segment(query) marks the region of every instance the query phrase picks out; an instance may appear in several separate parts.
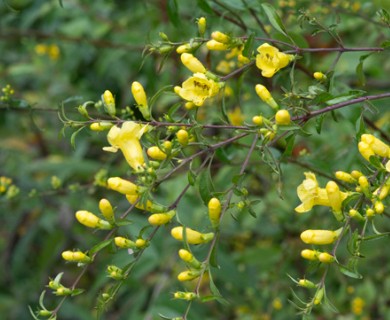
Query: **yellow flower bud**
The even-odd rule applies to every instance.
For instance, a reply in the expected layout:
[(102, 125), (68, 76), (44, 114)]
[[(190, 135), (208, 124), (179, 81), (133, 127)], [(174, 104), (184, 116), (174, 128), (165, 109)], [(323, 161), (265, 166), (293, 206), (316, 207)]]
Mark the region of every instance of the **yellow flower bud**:
[(72, 262), (76, 262), (87, 263), (91, 262), (91, 258), (89, 257), (84, 253), (80, 251), (66, 251), (62, 252), (62, 258), (67, 261)]
[(125, 276), (122, 269), (114, 265), (110, 265), (108, 266), (107, 267), (107, 272), (109, 276), (110, 277), (116, 280), (121, 280), (125, 278)]
[(375, 155), (374, 151), (371, 148), (368, 144), (362, 141), (361, 140), (358, 144), (358, 147), (359, 151), (364, 158), (368, 161), (371, 156)]
[(196, 298), (198, 296), (193, 292), (175, 292), (174, 295), (174, 299), (180, 299), (190, 301)]
[(301, 254), (302, 258), (313, 261), (318, 259), (318, 251), (315, 250), (305, 249), (301, 251)]
[(147, 152), (148, 156), (155, 160), (159, 160), (161, 161), (166, 159), (167, 155), (161, 150), (156, 146), (153, 146), (149, 148), (148, 147)]
[(166, 211), (167, 209), (165, 206), (152, 202), (149, 200), (147, 200), (145, 204), (138, 201), (139, 197), (140, 196), (127, 194), (126, 197), (127, 199), (132, 205), (137, 202), (138, 203), (134, 206), (137, 208), (141, 210), (144, 210), (157, 213)]
[(172, 147), (172, 142), (168, 140), (167, 140), (165, 141), (164, 141), (162, 145), (163, 145), (164, 151), (166, 151), (168, 153), (171, 151)]
[(103, 199), (100, 200), (99, 204), (99, 208), (103, 216), (109, 221), (113, 221), (114, 219), (114, 212), (111, 204), (108, 200), (103, 198)]
[(213, 227), (214, 228), (218, 227), (221, 213), (221, 204), (218, 198), (211, 198), (209, 202), (208, 203), (208, 213), (210, 221)]
[(198, 27), (198, 31), (200, 36), (203, 36), (205, 32), (207, 24), (206, 19), (205, 17), (200, 17), (197, 21)]
[(350, 209), (349, 212), (349, 216), (354, 219), (361, 221), (365, 220), (364, 219), (364, 218), (358, 211), (354, 209)]
[(185, 231), (186, 239), (189, 245), (190, 244), (199, 244), (206, 243), (212, 240), (214, 236), (214, 233), (210, 233), (204, 234), (189, 228), (184, 228), (180, 226), (172, 229), (171, 232), (172, 237), (176, 239), (176, 240), (183, 241), (183, 234), (185, 229)]
[(136, 247), (140, 249), (145, 248), (147, 245), (148, 247), (148, 242), (145, 240), (141, 238), (138, 238), (135, 242)]
[[(194, 103), (189, 101), (185, 103), (184, 106), (187, 110), (191, 110), (195, 108), (196, 107)], [(179, 86), (178, 88), (180, 88)]]
[(323, 263), (330, 263), (334, 262), (335, 259), (334, 256), (326, 252), (323, 252), (318, 255), (318, 260)]
[(327, 230), (307, 230), (303, 232), (302, 232), (300, 236), (302, 241), (307, 244), (322, 245), (330, 244), (334, 242), (339, 236), (341, 232), (341, 229), (335, 231)]
[(116, 111), (115, 104), (115, 100), (112, 94), (109, 90), (107, 90), (103, 93), (102, 98), (103, 104), (106, 111), (109, 115), (114, 116), (115, 116)]
[(187, 43), (182, 45), (181, 45), (176, 48), (176, 52), (179, 54), (186, 53), (190, 53), (193, 49), (191, 45), (192, 44)]
[(321, 72), (314, 72), (313, 76), (316, 80), (320, 81), (322, 80), (326, 80), (327, 78), (327, 76)]
[(163, 225), (169, 223), (175, 214), (175, 212), (176, 211), (172, 210), (167, 213), (157, 213), (153, 214), (148, 218), (148, 222), (152, 225), (156, 225), (155, 226), (159, 225)]
[(371, 208), (367, 208), (366, 211), (366, 216), (369, 217), (373, 217), (375, 215), (375, 211)]
[(342, 221), (344, 218), (341, 211), (342, 203), (342, 198), (338, 185), (333, 181), (329, 181), (326, 186), (326, 190), (329, 202), (330, 205), (334, 213), (336, 218), (338, 221)]
[(254, 116), (252, 119), (252, 121), (255, 125), (260, 126), (263, 124), (263, 117), (261, 116)]
[(205, 73), (206, 71), (206, 69), (200, 61), (190, 53), (185, 53), (181, 54), (181, 60), (184, 66), (194, 73)]
[(363, 175), (363, 173), (357, 170), (353, 170), (352, 172), (351, 170), (351, 174), (353, 178), (358, 179)]
[(182, 282), (187, 281), (189, 281), (199, 277), (200, 273), (198, 271), (192, 270), (188, 270), (180, 273), (177, 277), (178, 280)]
[(306, 279), (301, 279), (298, 281), (298, 285), (302, 287), (310, 288), (314, 288), (317, 286), (314, 283)]
[(90, 125), (90, 130), (95, 131), (103, 131), (108, 130), (114, 125), (111, 123), (106, 121), (102, 121), (100, 122), (95, 122), (91, 124)]
[(58, 288), (57, 289), (54, 293), (55, 295), (60, 296), (65, 296), (70, 295), (72, 294), (72, 290), (68, 288), (62, 286)]
[(178, 253), (179, 253), (180, 258), (185, 262), (187, 263), (192, 267), (198, 269), (201, 267), (201, 263), (194, 257), (192, 253), (187, 250), (183, 249), (180, 249)]
[(77, 220), (82, 224), (90, 228), (110, 229), (112, 228), (111, 224), (106, 221), (101, 219), (92, 213), (88, 211), (84, 210), (78, 210), (75, 215)]
[(349, 183), (356, 183), (357, 181), (352, 175), (346, 172), (341, 171), (337, 171), (335, 174), (335, 177), (340, 180)]
[(260, 84), (257, 84), (255, 87), (256, 92), (260, 99), (270, 106), (272, 109), (277, 110), (278, 110), (279, 106), (278, 105), (275, 101), (266, 87)]
[(139, 193), (140, 189), (138, 186), (131, 182), (127, 180), (123, 179), (119, 177), (112, 177), (107, 180), (107, 182), (108, 188), (123, 194), (128, 195), (136, 195)]
[(188, 143), (189, 139), (189, 135), (187, 131), (183, 129), (180, 129), (176, 134), (177, 139), (179, 143), (183, 146), (186, 146)]
[(390, 149), (388, 145), (381, 141), (381, 140), (370, 134), (363, 134), (361, 137), (361, 141), (367, 144), (371, 148), (374, 153), (382, 157), (388, 157), (390, 152)]
[(318, 289), (313, 299), (314, 306), (315, 305), (316, 305), (320, 304), (323, 298), (324, 294), (324, 287), (323, 287), (319, 289)]
[(277, 112), (275, 116), (275, 121), (277, 125), (289, 125), (291, 121), (291, 117), (288, 111), (284, 109), (277, 111)]
[(211, 33), (211, 38), (216, 41), (224, 44), (228, 44), (231, 40), (231, 38), (227, 35), (219, 31), (215, 31)]
[(382, 201), (376, 201), (374, 205), (375, 212), (378, 214), (382, 214), (384, 211), (384, 206)]
[(206, 45), (207, 49), (211, 51), (222, 51), (229, 50), (229, 46), (227, 44), (219, 42), (215, 40), (211, 40), (206, 43)]
[(146, 106), (148, 105), (147, 101), (147, 97), (143, 87), (139, 82), (136, 81), (132, 83), (131, 87), (131, 91), (134, 98), (138, 106)]
[(137, 247), (133, 240), (132, 241), (126, 238), (118, 236), (119, 237), (115, 237), (114, 240), (115, 245), (120, 248), (128, 248), (135, 249)]
[(389, 193), (390, 187), (390, 186), (386, 184), (376, 189), (373, 194), (376, 196), (381, 200), (382, 200), (387, 197)]

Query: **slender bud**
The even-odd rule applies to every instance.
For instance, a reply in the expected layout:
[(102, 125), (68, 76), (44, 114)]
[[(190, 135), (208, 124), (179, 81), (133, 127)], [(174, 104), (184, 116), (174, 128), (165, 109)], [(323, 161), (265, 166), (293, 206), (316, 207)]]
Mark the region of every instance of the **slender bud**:
[(375, 195), (381, 200), (382, 200), (388, 196), (390, 190), (390, 186), (386, 184), (378, 188), (374, 191), (374, 195)]
[(183, 249), (180, 249), (178, 253), (179, 253), (180, 258), (185, 262), (187, 263), (192, 267), (196, 269), (198, 269), (201, 267), (201, 263), (194, 257), (192, 253), (187, 250)]
[(91, 262), (91, 258), (89, 257), (84, 253), (80, 251), (65, 251), (63, 252), (62, 253), (62, 258), (67, 261), (72, 262), (88, 263)]
[(181, 54), (181, 60), (185, 67), (189, 69), (191, 72), (196, 73), (205, 73), (206, 71), (206, 69), (200, 61), (190, 53), (185, 53)]
[(118, 237), (120, 236), (116, 237), (115, 236), (114, 241), (115, 245), (120, 248), (129, 248), (133, 249), (137, 248), (137, 247), (134, 241), (132, 241), (123, 237)]
[(109, 221), (114, 221), (114, 212), (111, 203), (106, 199), (104, 198), (99, 201), (99, 208), (103, 216)]
[(338, 185), (333, 181), (329, 181), (326, 186), (326, 190), (329, 202), (335, 216), (338, 221), (340, 221), (344, 220), (344, 217), (341, 210), (342, 204), (342, 199), (340, 191)]
[(350, 209), (348, 215), (352, 218), (360, 221), (364, 221), (364, 217), (356, 210), (354, 209)]
[(204, 34), (205, 33), (207, 24), (206, 19), (205, 17), (200, 17), (197, 21), (198, 27), (198, 31), (200, 36), (202, 37)]
[(230, 36), (227, 35), (219, 31), (215, 31), (211, 33), (211, 38), (216, 41), (224, 44), (228, 44), (231, 40)]
[(371, 156), (375, 155), (374, 151), (372, 150), (368, 144), (362, 141), (361, 140), (358, 144), (358, 147), (359, 151), (364, 158), (368, 161)]
[(302, 258), (313, 261), (318, 259), (318, 251), (315, 250), (305, 249), (301, 251), (301, 254)]
[(318, 255), (318, 260), (323, 263), (330, 263), (334, 262), (335, 259), (334, 256), (326, 252), (323, 252)]
[(310, 288), (314, 288), (317, 286), (314, 283), (306, 279), (301, 279), (298, 281), (298, 285), (302, 287)]
[(112, 94), (109, 90), (107, 90), (103, 93), (102, 98), (103, 104), (106, 111), (110, 116), (115, 116), (116, 110), (115, 104), (115, 100)]
[(54, 293), (55, 295), (60, 296), (67, 296), (72, 294), (72, 290), (68, 288), (62, 286), (58, 288), (57, 289)]
[(166, 211), (168, 209), (164, 206), (150, 201), (151, 200), (146, 200), (145, 204), (139, 201), (140, 197), (138, 195), (134, 195), (128, 194), (126, 196), (127, 199), (132, 205), (136, 203), (135, 207), (141, 210), (145, 210), (151, 212), (157, 213)]
[(330, 244), (332, 243), (338, 238), (340, 234), (342, 229), (339, 229), (335, 231), (327, 230), (307, 230), (303, 232), (302, 232), (300, 236), (302, 241), (307, 244), (322, 245)]
[(90, 130), (95, 131), (105, 131), (111, 129), (111, 127), (114, 125), (110, 122), (105, 121), (101, 121), (99, 122), (95, 122), (90, 124)]
[(326, 80), (327, 78), (327, 76), (321, 72), (314, 72), (313, 76), (316, 80), (320, 81), (322, 80)]
[(131, 182), (127, 180), (123, 179), (119, 177), (112, 177), (107, 180), (107, 182), (108, 188), (123, 194), (128, 195), (137, 195), (140, 191), (138, 186)]
[(229, 46), (226, 44), (219, 42), (215, 40), (209, 40), (206, 44), (207, 49), (211, 51), (222, 51), (229, 50)]
[(218, 198), (211, 198), (209, 202), (208, 203), (208, 212), (209, 218), (213, 228), (217, 228), (219, 226), (221, 211), (221, 204)]
[(77, 220), (82, 224), (90, 228), (108, 229), (112, 229), (112, 225), (108, 222), (104, 220), (101, 219), (92, 213), (88, 211), (84, 210), (78, 210), (75, 215)]
[(174, 293), (174, 299), (178, 299), (190, 301), (195, 299), (198, 296), (193, 292), (181, 292), (179, 291)]
[(314, 306), (315, 305), (316, 305), (320, 304), (323, 298), (324, 294), (324, 287), (323, 287), (319, 289), (318, 289), (313, 299)]
[(148, 107), (147, 98), (146, 94), (143, 87), (141, 83), (140, 83), (136, 81), (132, 83), (131, 87), (131, 91), (134, 98), (137, 104), (137, 106), (140, 111), (145, 119), (148, 120), (150, 119), (150, 112)]
[(355, 170), (351, 171), (352, 178), (353, 176), (355, 179), (359, 179), (361, 175), (362, 177), (363, 173), (357, 170)]
[(214, 236), (214, 233), (210, 233), (204, 234), (189, 228), (184, 228), (180, 226), (172, 229), (171, 232), (172, 237), (176, 239), (176, 240), (183, 241), (183, 235), (185, 232), (187, 244), (199, 244), (206, 243), (212, 240)]
[(335, 177), (339, 180), (349, 183), (356, 183), (357, 181), (352, 175), (346, 172), (340, 171), (338, 171), (335, 173)]
[(279, 109), (279, 107), (266, 87), (260, 84), (257, 84), (255, 87), (256, 92), (260, 99), (270, 106), (272, 109), (277, 110)]
[(155, 226), (159, 225), (163, 225), (169, 223), (175, 214), (176, 213), (175, 210), (172, 210), (166, 213), (157, 213), (153, 214), (148, 218), (148, 222), (152, 225), (156, 225)]
[(149, 148), (148, 147), (147, 152), (148, 156), (155, 160), (159, 160), (161, 161), (166, 159), (167, 155), (161, 150), (156, 146), (153, 146)]
[(182, 282), (187, 281), (189, 281), (198, 278), (200, 274), (199, 271), (192, 270), (188, 270), (180, 273), (177, 277), (178, 280)]

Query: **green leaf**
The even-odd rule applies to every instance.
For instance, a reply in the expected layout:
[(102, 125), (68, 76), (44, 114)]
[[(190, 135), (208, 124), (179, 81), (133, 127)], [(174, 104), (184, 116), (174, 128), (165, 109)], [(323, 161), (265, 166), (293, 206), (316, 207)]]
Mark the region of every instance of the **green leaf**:
[(211, 272), (209, 270), (209, 276), (210, 290), (212, 294), (213, 294), (217, 301), (224, 305), (229, 305), (229, 302), (225, 299), (223, 298), (215, 284), (212, 278)]
[(347, 93), (336, 97), (332, 99), (325, 102), (328, 105), (332, 105), (344, 102), (361, 96), (366, 92), (358, 90), (356, 91), (351, 91)]
[(108, 240), (103, 241), (92, 247), (89, 251), (89, 255), (92, 255), (96, 253), (106, 247), (110, 244), (112, 243), (112, 239), (108, 239)]
[(261, 4), (261, 5), (264, 11), (267, 16), (269, 21), (274, 28), (281, 33), (286, 36), (288, 36), (287, 33), (287, 32), (283, 24), (281, 19), (276, 12), (276, 11), (273, 6), (267, 3), (266, 3)]
[(211, 177), (210, 170), (206, 168), (199, 176), (199, 187), (198, 185), (200, 195), (206, 207), (215, 190), (214, 187)]
[(71, 296), (74, 297), (72, 296), (76, 296), (81, 294), (86, 291), (83, 289), (73, 289), (72, 292)]
[(75, 140), (78, 133), (82, 131), (85, 127), (83, 126), (79, 128), (79, 129), (72, 133), (70, 141), (71, 143), (71, 145), (74, 149), (75, 147)]
[(315, 125), (317, 133), (320, 134), (322, 129), (323, 121), (325, 117), (325, 114), (321, 114), (320, 116), (316, 118), (316, 125)]
[(167, 3), (167, 10), (168, 16), (170, 20), (175, 27), (179, 27), (181, 25), (180, 22), (181, 22), (180, 19), (178, 9), (178, 5), (176, 0), (168, 0)]
[(249, 58), (250, 58), (252, 54), (253, 47), (255, 34), (253, 31), (249, 36), (245, 43), (244, 50), (243, 48), (242, 55)]
[(356, 68), (356, 73), (358, 81), (358, 83), (360, 86), (364, 86), (365, 84), (365, 77), (363, 69), (363, 64), (366, 58), (367, 58), (374, 53), (371, 53), (364, 55), (360, 57), (359, 62), (359, 63)]
[(363, 113), (362, 113), (357, 120), (355, 125), (356, 131), (356, 139), (359, 140), (360, 140), (361, 135), (365, 133), (366, 131), (365, 124), (364, 120)]
[(371, 164), (375, 167), (379, 169), (383, 169), (383, 165), (379, 159), (379, 158), (374, 155), (370, 156), (369, 160), (370, 164)]
[[(218, 250), (217, 251), (217, 246), (216, 244), (212, 250), (210, 258), (210, 264), (212, 267), (219, 268), (217, 256)], [(217, 241), (216, 243), (218, 243)]]
[(211, 7), (207, 2), (206, 0), (197, 0), (197, 6), (205, 12), (205, 13), (212, 14), (214, 13)]
[(117, 221), (114, 223), (118, 226), (125, 226), (129, 225), (133, 223), (133, 221), (127, 219), (123, 219), (118, 221)]
[(295, 143), (295, 136), (296, 135), (292, 134), (287, 137), (286, 138), (286, 144), (285, 149), (282, 155), (282, 157), (289, 157), (293, 154), (292, 153)]
[(188, 181), (191, 186), (194, 186), (196, 181), (196, 175), (192, 170), (188, 170), (187, 177), (188, 175)]
[(356, 271), (351, 270), (344, 266), (340, 265), (338, 267), (340, 271), (340, 272), (349, 277), (356, 279), (361, 279), (364, 277)]

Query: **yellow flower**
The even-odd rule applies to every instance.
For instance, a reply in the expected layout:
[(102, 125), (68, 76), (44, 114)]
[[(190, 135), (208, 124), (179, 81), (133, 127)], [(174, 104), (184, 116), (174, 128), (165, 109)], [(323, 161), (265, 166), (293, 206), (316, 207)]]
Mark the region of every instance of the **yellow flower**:
[(104, 198), (99, 201), (99, 210), (100, 210), (102, 214), (107, 220), (112, 221), (114, 220), (114, 212), (113, 208), (111, 204), (107, 199)]
[(199, 269), (201, 267), (201, 263), (194, 257), (192, 253), (187, 250), (183, 249), (180, 249), (178, 253), (181, 259), (185, 262), (186, 262), (193, 268)]
[(342, 230), (343, 229), (339, 229), (335, 231), (329, 230), (306, 230), (302, 232), (300, 236), (302, 241), (307, 244), (322, 245), (330, 244), (334, 242), (339, 236)]
[(112, 127), (108, 133), (107, 138), (112, 147), (108, 147), (102, 148), (106, 151), (113, 152), (117, 152), (118, 149), (120, 149), (129, 165), (136, 171), (141, 171), (145, 162), (140, 141), (143, 134), (148, 130), (148, 126), (136, 123), (132, 121), (128, 121), (123, 123), (121, 127), (116, 126)]
[(302, 184), (297, 187), (297, 192), (299, 199), (303, 202), (299, 206), (295, 208), (295, 211), (299, 213), (303, 213), (311, 210), (313, 206), (317, 205), (330, 206), (330, 205), (327, 193), (325, 189), (319, 187), (314, 173), (310, 172), (305, 173), (306, 179), (302, 183)]
[(182, 87), (175, 87), (175, 92), (182, 98), (188, 101), (192, 102), (197, 106), (202, 106), (206, 99), (214, 96), (218, 93), (220, 88), (217, 82), (211, 79), (209, 79), (202, 73), (195, 73), (195, 74), (184, 82), (183, 81)]
[(105, 90), (105, 91), (102, 96), (102, 99), (104, 107), (107, 113), (112, 116), (115, 116), (116, 111), (115, 100), (115, 99), (112, 94), (109, 90)]
[(341, 221), (345, 218), (343, 217), (341, 207), (342, 209), (342, 202), (344, 201), (348, 194), (340, 191), (338, 185), (333, 181), (329, 181), (326, 186), (326, 190), (329, 202), (332, 209), (336, 218), (339, 221)]
[(318, 255), (318, 260), (323, 263), (331, 263), (335, 261), (335, 260), (334, 256), (326, 252), (323, 252)]
[(205, 73), (206, 71), (206, 69), (200, 61), (190, 53), (185, 53), (181, 54), (181, 60), (184, 66), (194, 73)]
[(362, 142), (366, 143), (373, 152), (377, 155), (378, 155), (382, 157), (388, 157), (390, 153), (390, 147), (386, 144), (374, 136), (370, 134), (363, 134), (361, 137), (361, 142)]
[(256, 92), (261, 99), (263, 101), (269, 105), (269, 106), (275, 110), (278, 110), (279, 106), (278, 105), (273, 98), (271, 94), (265, 86), (260, 84), (257, 84), (255, 87)]
[(235, 107), (233, 111), (229, 111), (227, 114), (231, 124), (235, 126), (239, 126), (243, 124), (244, 120), (244, 117), (239, 107)]
[(257, 50), (259, 53), (256, 57), (256, 65), (262, 72), (262, 76), (270, 78), (278, 71), (282, 68), (286, 67), (289, 63), (294, 57), (293, 55), (287, 54), (281, 52), (276, 48), (266, 43), (265, 43), (257, 48)]
[(128, 195), (136, 195), (139, 193), (141, 193), (144, 188), (140, 187), (136, 185), (130, 181), (123, 179), (119, 177), (112, 177), (107, 180), (107, 184), (108, 188), (123, 194)]

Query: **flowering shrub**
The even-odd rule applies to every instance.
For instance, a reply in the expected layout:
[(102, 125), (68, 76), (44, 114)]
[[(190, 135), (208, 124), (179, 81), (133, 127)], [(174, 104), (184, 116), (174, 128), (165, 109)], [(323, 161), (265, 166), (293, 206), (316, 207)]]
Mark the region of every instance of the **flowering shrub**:
[[(158, 65), (126, 79), (126, 99), (119, 90), (108, 85), (87, 101), (63, 103), (58, 110), (65, 133), (71, 131), (70, 144), (77, 149), (80, 142), (95, 141), (87, 147), (99, 165), (88, 178), (93, 187), (85, 194), (80, 187), (63, 188), (63, 181), (55, 176), (50, 180), (54, 190), (73, 192), (71, 230), (55, 254), (69, 264), (47, 269), (51, 276), (36, 306), (29, 308), (34, 319), (60, 319), (63, 311), (67, 317), (104, 318), (106, 313), (118, 313), (120, 318), (207, 319), (287, 319), (299, 314), (302, 318), (348, 316), (387, 317), (386, 300), (378, 300), (379, 294), (366, 289), (383, 284), (389, 291), (389, 280), (383, 267), (371, 263), (379, 257), (385, 266), (389, 256), (381, 250), (371, 250), (370, 243), (385, 244), (390, 233), (387, 210), (390, 181), (390, 152), (387, 119), (382, 107), (390, 96), (390, 92), (368, 83), (388, 68), (386, 32), (390, 23), (386, 9), (365, 1), (324, 3), (322, 7), (307, 1), (280, 1), (274, 6), (265, 2), (258, 5), (243, 0), (239, 5), (229, 1), (198, 1), (196, 7), (202, 14), (189, 21), (180, 20), (179, 2), (168, 1), (167, 14), (173, 24), (187, 26), (175, 35), (160, 31), (158, 40), (151, 41), (144, 50), (145, 61), (157, 61)], [(49, 55), (53, 63), (59, 63), (65, 54), (58, 46), (41, 44), (34, 49), (38, 55)], [(4, 87), (1, 103), (9, 112), (22, 106), (11, 87)], [(369, 25), (374, 36), (360, 39), (349, 35), (348, 19), (364, 26)], [(69, 309), (83, 296), (96, 298), (87, 317)], [(372, 59), (385, 70), (365, 72), (365, 62)], [(3, 177), (1, 197), (13, 182)], [(60, 301), (48, 296), (50, 290)], [(375, 272), (379, 278), (370, 278)]]

